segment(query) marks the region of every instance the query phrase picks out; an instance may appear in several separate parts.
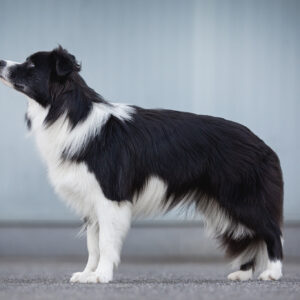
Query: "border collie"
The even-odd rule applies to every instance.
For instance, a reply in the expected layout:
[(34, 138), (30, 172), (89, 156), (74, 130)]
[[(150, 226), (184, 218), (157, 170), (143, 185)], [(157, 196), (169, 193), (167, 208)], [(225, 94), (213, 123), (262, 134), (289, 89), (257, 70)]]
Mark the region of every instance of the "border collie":
[(272, 149), (248, 129), (240, 124), (217, 117), (160, 109), (145, 109), (135, 106), (108, 102), (87, 85), (79, 73), (81, 67), (73, 56), (60, 46), (49, 52), (38, 52), (30, 56), (22, 63), (0, 60), (0, 76), (3, 82), (28, 97), (28, 109), (26, 115), (27, 126), (33, 134), (40, 153), (47, 166), (49, 177), (57, 193), (87, 221), (87, 245), (89, 255), (87, 265), (82, 272), (74, 273), (69, 281), (85, 283), (107, 283), (113, 279), (113, 268), (119, 264), (122, 243), (129, 229), (132, 217), (162, 214), (177, 206), (192, 207), (204, 216), (208, 228), (220, 242), (239, 270), (228, 275), (229, 280), (250, 280), (255, 269), (261, 270), (260, 280), (279, 280), (282, 275), (282, 262), (283, 180), (279, 159)]

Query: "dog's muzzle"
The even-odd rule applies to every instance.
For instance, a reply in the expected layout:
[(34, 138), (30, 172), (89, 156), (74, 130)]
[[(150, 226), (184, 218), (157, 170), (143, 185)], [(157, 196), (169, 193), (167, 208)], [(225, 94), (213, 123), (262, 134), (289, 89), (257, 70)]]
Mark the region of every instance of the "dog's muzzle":
[(0, 77), (3, 78), (2, 74), (3, 70), (7, 64), (7, 62), (3, 60), (0, 60)]

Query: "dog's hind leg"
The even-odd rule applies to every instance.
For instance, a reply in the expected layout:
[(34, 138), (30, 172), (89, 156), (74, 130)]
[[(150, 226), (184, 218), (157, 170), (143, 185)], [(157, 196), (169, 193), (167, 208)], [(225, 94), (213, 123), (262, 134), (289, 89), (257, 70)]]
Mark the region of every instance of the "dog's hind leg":
[(254, 260), (252, 260), (247, 263), (243, 264), (240, 266), (240, 270), (229, 274), (228, 277), (229, 280), (238, 281), (244, 281), (252, 279), (253, 274), (254, 270)]
[(237, 239), (230, 238), (223, 235), (223, 244), (226, 249), (227, 255), (235, 259), (232, 262), (233, 267), (238, 267), (239, 270), (229, 274), (228, 277), (229, 280), (244, 281), (252, 279), (257, 259), (261, 255), (261, 250), (264, 251), (264, 247), (261, 247), (261, 243), (253, 236), (247, 236)]
[(273, 224), (268, 226), (265, 221), (262, 221), (262, 226), (255, 232), (253, 237), (247, 237), (237, 240), (231, 239), (227, 237), (223, 237), (223, 243), (226, 248), (229, 255), (236, 258), (232, 264), (240, 266), (240, 270), (236, 272), (229, 274), (228, 279), (233, 280), (246, 280), (251, 279), (255, 268), (265, 271), (260, 274), (259, 279), (264, 280), (279, 280), (282, 276), (282, 260), (283, 256), (282, 252), (281, 233), (280, 228)]
[(264, 239), (267, 246), (268, 258), (267, 266), (266, 270), (259, 275), (259, 279), (264, 280), (277, 280), (281, 278), (282, 276), (282, 260), (283, 256), (281, 236), (281, 232), (279, 228), (275, 225), (273, 224), (266, 228), (265, 234), (264, 235)]
[[(230, 274), (228, 278), (234, 280), (243, 280), (242, 278), (248, 277), (251, 278), (254, 268), (265, 271), (260, 274), (259, 279), (264, 280), (279, 280), (282, 276), (282, 260), (283, 256), (280, 225), (274, 220), (271, 215), (266, 213), (262, 207), (256, 211), (256, 217), (258, 217), (259, 223), (255, 226), (250, 226), (250, 222), (246, 225), (252, 230), (252, 236), (246, 237), (239, 239), (233, 239), (230, 237), (223, 236), (223, 240), (229, 254), (236, 258), (235, 261), (240, 267), (240, 271)], [(240, 223), (245, 220), (240, 213)], [(249, 221), (249, 214), (250, 210), (248, 209), (243, 214), (249, 213), (247, 217)]]

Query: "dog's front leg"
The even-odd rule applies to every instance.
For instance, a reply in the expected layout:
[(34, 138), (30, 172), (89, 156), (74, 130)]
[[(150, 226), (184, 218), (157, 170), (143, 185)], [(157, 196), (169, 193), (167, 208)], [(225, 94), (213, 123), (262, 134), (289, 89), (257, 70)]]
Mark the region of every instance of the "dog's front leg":
[(99, 261), (99, 228), (98, 224), (88, 223), (87, 226), (87, 240), (88, 256), (88, 260), (85, 269), (81, 272), (77, 272), (73, 274), (70, 280), (70, 282), (86, 282), (86, 278), (90, 275), (90, 273), (94, 272), (98, 265)]
[(100, 256), (98, 265), (95, 271), (86, 276), (82, 282), (91, 283), (109, 283), (113, 278), (113, 270), (114, 266), (117, 266), (120, 260), (120, 255), (122, 244), (130, 226), (131, 220), (131, 210), (132, 204), (128, 201), (123, 201), (119, 202), (110, 200), (103, 198), (95, 202), (96, 213), (97, 215), (99, 227), (99, 244)]

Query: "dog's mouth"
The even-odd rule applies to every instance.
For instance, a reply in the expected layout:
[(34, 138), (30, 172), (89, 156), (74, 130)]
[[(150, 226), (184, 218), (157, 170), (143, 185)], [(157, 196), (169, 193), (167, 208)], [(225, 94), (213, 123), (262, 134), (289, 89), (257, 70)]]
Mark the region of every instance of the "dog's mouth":
[(14, 85), (15, 89), (19, 90), (20, 91), (24, 91), (25, 89), (25, 85), (17, 83), (12, 84)]
[(5, 76), (2, 75), (2, 73), (0, 73), (0, 80), (4, 81), (2, 82), (7, 82), (7, 78), (6, 80)]
[(0, 75), (0, 79), (4, 84), (8, 85), (8, 83), (4, 76)]
[(11, 82), (7, 80), (4, 76), (0, 74), (0, 81), (1, 81), (6, 85), (17, 90), (17, 91), (24, 92), (26, 88), (26, 86), (24, 84), (16, 83)]

